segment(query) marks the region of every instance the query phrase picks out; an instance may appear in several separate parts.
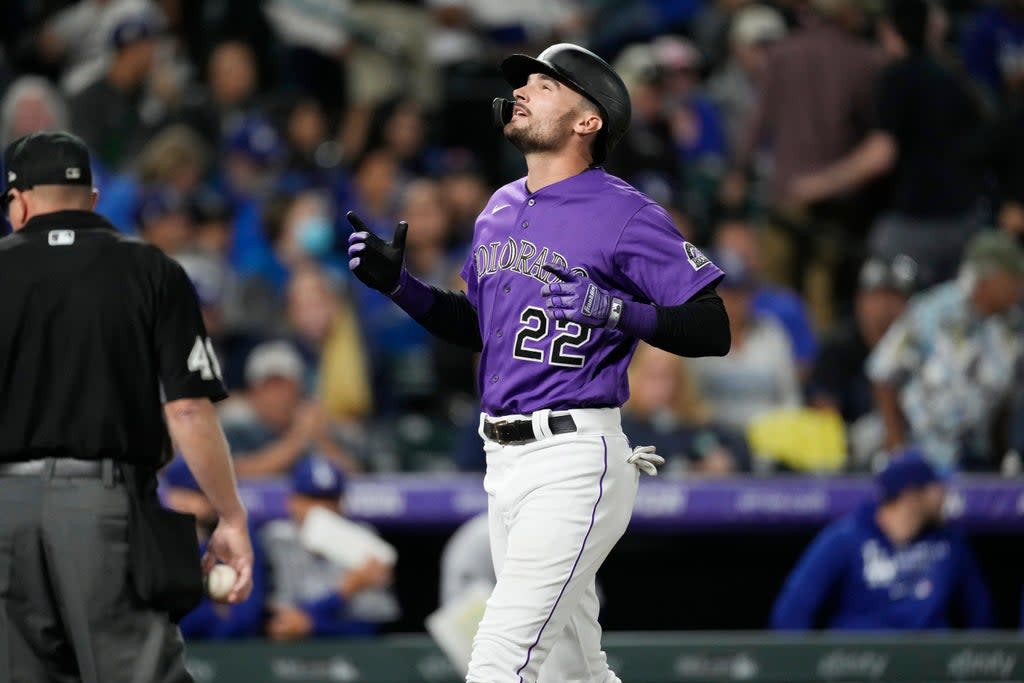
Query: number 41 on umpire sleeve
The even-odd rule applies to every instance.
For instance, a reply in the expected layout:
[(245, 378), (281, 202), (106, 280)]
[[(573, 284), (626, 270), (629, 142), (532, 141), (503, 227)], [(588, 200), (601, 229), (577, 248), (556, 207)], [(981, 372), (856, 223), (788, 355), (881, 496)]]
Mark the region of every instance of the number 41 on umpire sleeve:
[(199, 372), (202, 380), (222, 379), (222, 372), (210, 338), (204, 339), (198, 335), (188, 358), (187, 365), (189, 372)]

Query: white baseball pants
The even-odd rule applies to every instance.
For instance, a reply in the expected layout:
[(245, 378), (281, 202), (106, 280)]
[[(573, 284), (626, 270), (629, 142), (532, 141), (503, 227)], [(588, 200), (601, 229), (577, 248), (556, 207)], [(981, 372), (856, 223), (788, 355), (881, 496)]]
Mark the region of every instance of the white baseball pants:
[(569, 410), (578, 428), (576, 433), (552, 435), (548, 426), (549, 410), (532, 413), (535, 433), (544, 437), (525, 445), (503, 446), (484, 438), (488, 469), (483, 483), (488, 496), (491, 550), (497, 581), (477, 633), (466, 680), (471, 683), (620, 683), (601, 649), (595, 574), (628, 525), (637, 493), (639, 471), (626, 461), (632, 453), (621, 426), (618, 408)]

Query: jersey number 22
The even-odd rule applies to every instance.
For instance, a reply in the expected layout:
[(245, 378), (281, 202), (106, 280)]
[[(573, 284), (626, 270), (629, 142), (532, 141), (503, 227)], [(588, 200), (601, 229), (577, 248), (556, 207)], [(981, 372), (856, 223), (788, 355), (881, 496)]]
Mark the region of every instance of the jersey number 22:
[[(591, 328), (567, 321), (555, 321), (555, 329), (561, 332), (554, 337), (550, 345), (550, 353), (546, 355), (548, 364), (557, 366), (576, 368), (583, 367), (587, 357), (581, 354), (571, 353), (566, 349), (577, 350), (591, 338)], [(513, 352), (515, 358), (532, 362), (545, 363), (545, 349), (528, 346), (527, 342), (540, 342), (547, 337), (551, 320), (543, 309), (531, 306), (523, 310), (520, 319), (524, 326), (517, 331)]]

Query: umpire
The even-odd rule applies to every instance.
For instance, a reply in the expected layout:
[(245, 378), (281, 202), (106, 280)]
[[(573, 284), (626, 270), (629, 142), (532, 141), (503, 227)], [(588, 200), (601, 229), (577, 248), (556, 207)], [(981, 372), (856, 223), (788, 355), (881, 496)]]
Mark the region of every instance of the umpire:
[(220, 517), (202, 565), (207, 572), (218, 559), (232, 566), (239, 574), (227, 602), (240, 603), (251, 590), (252, 555), (245, 511), (238, 495), (227, 446), (212, 402), (227, 397), (192, 287), (182, 268), (154, 247), (120, 234), (97, 213), (88, 150), (80, 139), (63, 132), (45, 132), (17, 139), (4, 152), (5, 189), (2, 204), (15, 233), (0, 240), (0, 682), (187, 682), (181, 637), (161, 588), (178, 580), (167, 569), (177, 563), (195, 572), (194, 584), (201, 587), (193, 526), (192, 544), (167, 549), (167, 525), (146, 524), (146, 516), (161, 519), (155, 496), (155, 471), (168, 459), (172, 438)]

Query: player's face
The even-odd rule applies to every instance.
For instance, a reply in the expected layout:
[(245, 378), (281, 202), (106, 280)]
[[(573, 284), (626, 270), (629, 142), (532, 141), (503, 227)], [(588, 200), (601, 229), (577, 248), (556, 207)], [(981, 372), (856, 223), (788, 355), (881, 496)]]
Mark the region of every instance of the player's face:
[(513, 91), (513, 95), (516, 102), (512, 118), (504, 129), (505, 136), (524, 154), (557, 151), (563, 148), (572, 135), (574, 121), (578, 116), (582, 98), (577, 92), (544, 74), (532, 74), (525, 85)]

